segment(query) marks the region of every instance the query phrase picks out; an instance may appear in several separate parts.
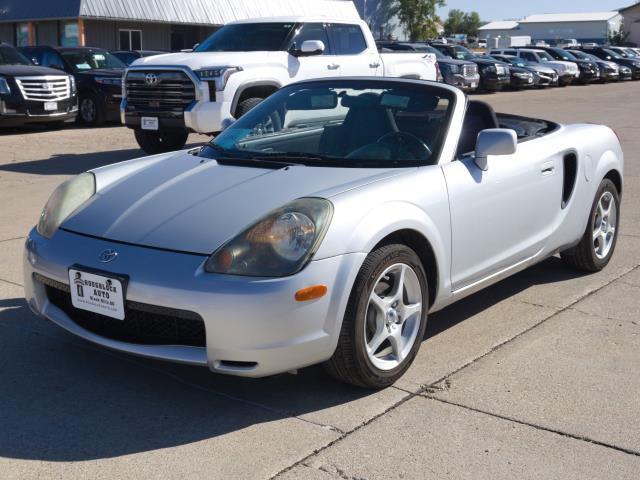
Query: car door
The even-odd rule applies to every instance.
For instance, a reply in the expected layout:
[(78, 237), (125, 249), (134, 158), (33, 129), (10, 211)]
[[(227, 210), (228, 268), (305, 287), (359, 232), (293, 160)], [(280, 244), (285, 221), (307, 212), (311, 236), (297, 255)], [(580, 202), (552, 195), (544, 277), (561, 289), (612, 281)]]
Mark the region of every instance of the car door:
[(329, 31), (336, 60), (340, 67), (340, 74), (343, 76), (381, 76), (383, 71), (379, 54), (375, 48), (369, 49), (360, 26), (353, 24), (343, 24), (335, 23), (329, 25)]
[(322, 41), (325, 47), (324, 51), (321, 55), (305, 56), (290, 56), (290, 61), (289, 70), (293, 77), (292, 81), (340, 75), (340, 65), (331, 49), (331, 44), (327, 30), (327, 25), (323, 23), (305, 23), (300, 26), (288, 45), (289, 50), (294, 47), (299, 49), (304, 41), (311, 40), (315, 40)]
[(515, 154), (502, 156), (488, 156), (488, 170), (483, 171), (475, 164), (473, 155), (467, 155), (443, 166), (449, 194), (452, 231), (452, 251), (451, 280), (454, 291), (469, 287), (503, 271), (522, 264), (542, 250), (551, 234), (553, 222), (561, 208), (562, 180), (559, 171), (562, 166), (561, 157), (552, 155), (547, 156), (540, 148), (542, 139), (520, 143)]

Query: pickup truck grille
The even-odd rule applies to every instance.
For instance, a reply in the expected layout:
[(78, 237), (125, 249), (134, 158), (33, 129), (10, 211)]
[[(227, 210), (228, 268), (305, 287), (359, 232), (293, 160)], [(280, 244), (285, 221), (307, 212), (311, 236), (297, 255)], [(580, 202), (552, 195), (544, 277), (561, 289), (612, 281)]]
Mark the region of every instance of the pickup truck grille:
[(16, 77), (16, 82), (20, 90), (23, 97), (27, 100), (48, 102), (46, 101), (60, 101), (70, 98), (71, 94), (71, 84), (69, 76), (38, 76), (36, 77)]
[(473, 64), (468, 64), (470, 65), (463, 65), (462, 68), (462, 73), (464, 77), (471, 77), (477, 75), (478, 72), (477, 65)]
[(185, 72), (177, 70), (162, 71), (156, 70), (132, 70), (127, 73), (125, 81), (126, 97), (128, 106), (143, 111), (169, 111), (182, 112), (194, 101), (196, 96), (195, 85)]

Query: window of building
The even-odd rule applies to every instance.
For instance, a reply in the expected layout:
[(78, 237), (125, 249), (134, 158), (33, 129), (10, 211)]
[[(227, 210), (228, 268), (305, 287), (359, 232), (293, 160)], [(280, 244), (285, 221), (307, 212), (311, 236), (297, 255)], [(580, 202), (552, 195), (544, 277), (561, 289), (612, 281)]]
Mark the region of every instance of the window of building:
[(73, 47), (79, 45), (79, 27), (77, 21), (72, 21), (70, 22), (62, 22), (60, 26), (60, 46), (66, 46)]
[(140, 30), (120, 29), (119, 34), (120, 50), (142, 50), (142, 44), (141, 39), (142, 35), (142, 31)]
[(366, 50), (367, 47), (365, 39), (362, 33), (361, 29), (358, 25), (340, 24), (333, 24), (330, 28), (332, 38), (334, 47), (334, 53), (338, 55), (353, 55), (358, 54)]
[(28, 23), (17, 23), (16, 26), (16, 46), (20, 47), (21, 46), (29, 46), (29, 27)]

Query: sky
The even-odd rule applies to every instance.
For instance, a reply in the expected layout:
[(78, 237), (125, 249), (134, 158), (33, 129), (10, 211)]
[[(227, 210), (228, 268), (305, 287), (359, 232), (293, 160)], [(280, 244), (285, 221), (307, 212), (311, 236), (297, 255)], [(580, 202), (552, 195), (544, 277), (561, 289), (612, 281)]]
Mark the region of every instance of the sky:
[(531, 14), (550, 13), (564, 13), (587, 12), (615, 10), (636, 3), (632, 0), (514, 0), (510, 1), (498, 0), (446, 0), (447, 6), (439, 10), (440, 17), (445, 19), (450, 9), (456, 8), (465, 11), (477, 11), (483, 21), (518, 19)]

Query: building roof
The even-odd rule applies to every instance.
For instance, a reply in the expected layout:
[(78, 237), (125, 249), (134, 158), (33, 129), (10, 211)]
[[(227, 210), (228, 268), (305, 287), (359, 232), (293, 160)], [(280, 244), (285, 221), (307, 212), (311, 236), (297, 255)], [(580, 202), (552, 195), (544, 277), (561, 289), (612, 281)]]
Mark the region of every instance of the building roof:
[(640, 2), (635, 2), (635, 3), (626, 7), (620, 8), (618, 12), (623, 13), (630, 10), (640, 6)]
[(495, 21), (487, 24), (479, 28), (479, 30), (511, 30), (517, 28), (520, 22), (514, 21)]
[(572, 13), (550, 14), (536, 14), (528, 16), (518, 23), (555, 23), (580, 22), (609, 21), (621, 14), (617, 11), (607, 11), (603, 12)]
[(0, 22), (73, 18), (81, 17), (94, 19), (123, 20), (192, 24), (221, 25), (232, 21), (257, 17), (287, 15), (311, 16), (324, 18), (329, 14), (332, 18), (347, 19), (360, 19), (352, 1), (328, 0), (53, 0), (0, 0)]

